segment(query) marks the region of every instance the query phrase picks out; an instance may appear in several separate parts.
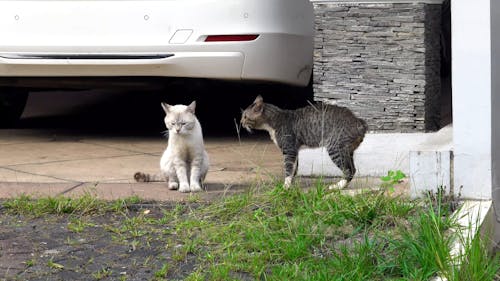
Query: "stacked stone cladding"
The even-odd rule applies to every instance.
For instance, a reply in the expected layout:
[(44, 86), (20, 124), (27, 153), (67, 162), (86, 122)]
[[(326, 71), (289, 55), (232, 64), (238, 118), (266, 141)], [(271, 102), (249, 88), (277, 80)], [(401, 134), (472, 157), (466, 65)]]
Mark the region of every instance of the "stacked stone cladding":
[(315, 99), (348, 107), (361, 117), (367, 121), (371, 131), (380, 132), (414, 132), (431, 131), (438, 128), (439, 118), (440, 82), (440, 50), (441, 5), (421, 3), (391, 3), (315, 2), (315, 39), (313, 84)]

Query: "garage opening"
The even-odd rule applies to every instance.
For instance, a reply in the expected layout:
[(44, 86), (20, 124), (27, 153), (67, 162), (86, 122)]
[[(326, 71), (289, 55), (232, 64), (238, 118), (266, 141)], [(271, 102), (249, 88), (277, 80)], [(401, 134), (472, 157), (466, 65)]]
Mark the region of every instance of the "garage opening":
[(97, 86), (90, 89), (31, 91), (22, 118), (16, 127), (23, 128), (52, 128), (84, 133), (91, 133), (109, 135), (161, 135), (166, 129), (163, 122), (164, 112), (159, 103), (164, 102), (171, 104), (189, 104), (195, 99), (197, 103), (196, 113), (206, 136), (236, 136), (238, 132), (237, 127), (241, 117), (241, 110), (253, 102), (257, 95), (262, 95), (266, 101), (288, 109), (298, 108), (306, 105), (313, 100), (312, 86), (299, 87), (276, 84), (232, 82), (204, 79), (187, 79), (151, 78), (138, 82), (133, 86), (129, 84), (112, 87), (101, 87)]

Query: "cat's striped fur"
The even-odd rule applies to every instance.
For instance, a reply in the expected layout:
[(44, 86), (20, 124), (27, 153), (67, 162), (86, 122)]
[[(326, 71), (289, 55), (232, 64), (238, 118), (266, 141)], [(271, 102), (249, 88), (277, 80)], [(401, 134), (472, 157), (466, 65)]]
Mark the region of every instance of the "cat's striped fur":
[(344, 188), (352, 179), (356, 171), (353, 158), (354, 152), (363, 140), (368, 127), (365, 121), (355, 116), (348, 108), (320, 103), (293, 110), (285, 110), (271, 104), (264, 102), (262, 97), (258, 96), (255, 100), (242, 114), (241, 123), (247, 130), (258, 129), (268, 131), (273, 141), (280, 149), (284, 155), (285, 186), (290, 186), (296, 171), (298, 152), (301, 147), (325, 147), (331, 159), (344, 173), (344, 179), (330, 188)]

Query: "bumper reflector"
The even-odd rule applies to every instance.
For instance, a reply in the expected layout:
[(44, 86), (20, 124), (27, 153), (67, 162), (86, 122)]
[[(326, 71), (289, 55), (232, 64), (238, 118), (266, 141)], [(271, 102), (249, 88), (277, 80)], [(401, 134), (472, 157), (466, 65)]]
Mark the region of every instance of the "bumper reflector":
[(222, 42), (241, 41), (252, 41), (256, 39), (260, 35), (210, 35), (206, 37), (204, 41), (207, 42)]

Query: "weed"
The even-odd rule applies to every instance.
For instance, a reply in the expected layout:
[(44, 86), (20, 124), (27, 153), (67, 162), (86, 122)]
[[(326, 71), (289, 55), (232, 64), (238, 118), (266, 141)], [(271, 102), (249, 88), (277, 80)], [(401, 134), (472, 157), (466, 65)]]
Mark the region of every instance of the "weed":
[(131, 251), (135, 251), (140, 244), (140, 241), (133, 239), (135, 240), (132, 240), (129, 244)]
[(475, 280), (480, 281), (499, 280), (495, 278), (500, 270), (500, 252), (492, 255), (488, 252), (488, 246), (485, 241), (481, 239), (481, 235), (478, 230), (473, 239), (469, 238), (468, 243), (463, 243), (465, 247), (463, 254), (457, 257), (457, 261), (452, 264), (458, 265), (452, 267), (448, 272), (444, 272), (444, 277), (445, 275), (449, 281), (460, 281)]
[(35, 265), (36, 263), (37, 262), (33, 259), (30, 259), (30, 260), (25, 261), (25, 266), (27, 267), (31, 267)]
[(133, 196), (123, 199), (118, 199), (112, 202), (109, 208), (110, 211), (116, 212), (120, 212), (128, 209), (129, 206), (140, 203), (142, 200), (137, 196)]
[(112, 274), (112, 270), (109, 269), (111, 268), (106, 267), (102, 267), (101, 269), (91, 275), (97, 280), (101, 280), (111, 276)]
[(389, 170), (386, 176), (383, 176), (379, 178), (383, 181), (382, 186), (383, 187), (387, 189), (391, 192), (394, 192), (395, 190), (394, 186), (402, 181), (407, 176), (400, 170)]
[(168, 273), (170, 269), (170, 266), (166, 263), (162, 265), (161, 269), (155, 272), (154, 276), (157, 278), (166, 278)]
[(176, 247), (173, 254), (172, 255), (172, 259), (177, 262), (182, 262), (186, 260), (187, 256), (187, 252), (182, 249), (182, 247)]
[(200, 270), (196, 270), (188, 275), (185, 279), (185, 281), (200, 281), (205, 280), (207, 279), (204, 273)]
[(434, 209), (430, 204), (427, 211), (421, 212), (411, 223), (411, 227), (401, 229), (401, 240), (392, 240), (391, 243), (395, 246), (394, 251), (396, 260), (398, 265), (396, 270), (400, 271), (401, 275), (406, 276), (414, 280), (427, 280), (440, 271), (447, 271), (450, 263), (450, 253), (452, 238), (446, 235), (446, 231), (455, 224), (454, 218), (442, 216), (440, 208)]
[(59, 270), (65, 269), (64, 268), (64, 266), (60, 264), (54, 262), (53, 259), (51, 259), (47, 262), (47, 266), (52, 269)]
[(196, 203), (201, 201), (201, 196), (199, 194), (195, 193), (190, 193), (188, 199), (188, 201), (186, 202), (192, 203)]
[(460, 193), (456, 196), (452, 193), (447, 192), (444, 186), (440, 186), (435, 193), (430, 191), (425, 194), (428, 199), (433, 206), (435, 210), (439, 208), (439, 212), (446, 216), (449, 215), (458, 209), (459, 202), (461, 195)]
[(384, 182), (391, 184), (395, 184), (398, 183), (405, 178), (406, 178), (406, 175), (400, 170), (395, 170), (397, 171), (391, 170), (389, 170), (387, 176), (382, 176), (380, 179)]
[(81, 233), (86, 227), (90, 227), (95, 225), (94, 224), (87, 222), (86, 222), (80, 218), (72, 218), (68, 224), (68, 229), (73, 232), (77, 233)]

